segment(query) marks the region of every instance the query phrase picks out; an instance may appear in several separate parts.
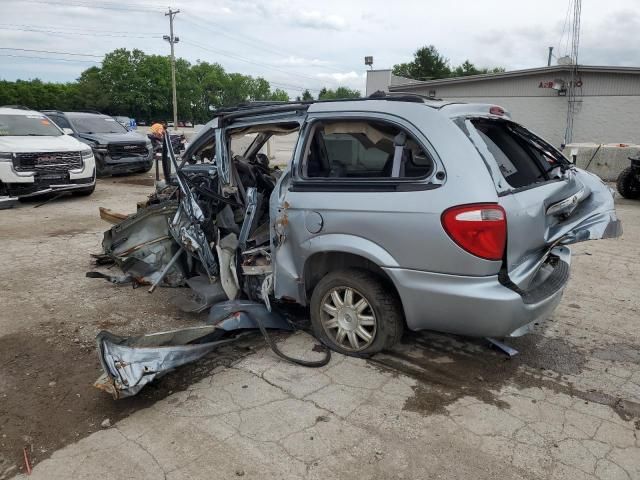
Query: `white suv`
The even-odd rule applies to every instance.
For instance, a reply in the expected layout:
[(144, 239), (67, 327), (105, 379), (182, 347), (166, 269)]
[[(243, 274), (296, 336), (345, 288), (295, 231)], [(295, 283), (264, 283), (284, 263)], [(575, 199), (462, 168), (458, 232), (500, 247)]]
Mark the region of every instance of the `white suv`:
[(27, 109), (7, 107), (0, 107), (0, 206), (8, 206), (18, 198), (32, 196), (55, 191), (68, 191), (80, 195), (89, 195), (95, 190), (95, 162), (91, 147), (66, 134), (47, 117), (41, 113)]

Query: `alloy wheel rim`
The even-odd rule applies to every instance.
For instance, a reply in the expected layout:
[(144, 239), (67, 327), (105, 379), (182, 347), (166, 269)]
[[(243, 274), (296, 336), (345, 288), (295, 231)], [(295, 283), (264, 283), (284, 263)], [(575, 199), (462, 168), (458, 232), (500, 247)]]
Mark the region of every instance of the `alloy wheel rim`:
[(344, 350), (353, 351), (360, 351), (365, 349), (373, 343), (377, 329), (377, 323), (374, 311), (365, 296), (353, 287), (339, 286), (328, 291), (323, 298), (321, 304), (320, 319), (325, 332), (331, 340)]

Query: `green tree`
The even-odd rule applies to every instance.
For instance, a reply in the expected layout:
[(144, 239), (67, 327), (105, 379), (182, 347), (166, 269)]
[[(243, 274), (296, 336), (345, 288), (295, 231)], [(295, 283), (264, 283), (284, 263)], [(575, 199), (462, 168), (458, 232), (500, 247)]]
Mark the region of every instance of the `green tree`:
[(467, 59), (460, 65), (452, 69), (448, 59), (439, 53), (435, 46), (430, 45), (419, 48), (415, 53), (413, 61), (394, 65), (393, 70), (393, 74), (419, 80), (439, 79), (443, 78), (465, 76), (481, 74), (505, 72), (505, 69), (501, 67), (487, 68), (478, 68)]
[(70, 107), (71, 110), (76, 109), (87, 109), (101, 111), (105, 111), (111, 104), (110, 95), (102, 85), (101, 74), (101, 69), (98, 67), (92, 67), (82, 72), (76, 84), (74, 99), (70, 102), (73, 106)]
[(305, 89), (302, 93), (301, 100), (304, 101), (311, 101), (315, 99), (308, 89)]
[(318, 100), (333, 100), (337, 99), (360, 98), (362, 93), (358, 90), (353, 90), (346, 87), (339, 87), (335, 90), (330, 90), (325, 87), (320, 90), (318, 97)]
[(222, 104), (222, 96), (226, 83), (226, 74), (223, 67), (216, 63), (212, 64), (205, 62), (199, 62), (191, 67), (191, 81), (194, 87), (193, 98), (191, 99), (193, 116), (193, 120), (199, 122), (206, 122), (211, 116), (211, 108), (219, 108)]
[(415, 53), (413, 61), (406, 63), (397, 64), (393, 66), (393, 74), (419, 80), (445, 78), (451, 76), (451, 70), (449, 66), (449, 60), (440, 54), (433, 44), (419, 48)]
[(269, 99), (273, 101), (289, 101), (289, 96), (286, 91), (285, 91), (281, 89), (277, 89), (272, 92), (271, 91), (270, 97)]
[[(118, 49), (106, 54), (101, 67), (96, 66), (84, 70), (76, 82), (64, 83), (48, 83), (37, 79), (28, 81), (19, 80), (14, 82), (0, 81), (0, 105), (11, 104), (20, 104), (36, 109), (51, 109), (72, 110), (84, 109), (97, 110), (108, 114), (132, 116), (140, 120), (169, 120), (172, 116), (171, 67), (169, 59), (165, 56), (146, 54), (140, 50)], [(270, 100), (287, 101), (289, 97), (285, 91), (280, 89), (272, 90), (268, 81), (260, 77), (255, 78), (237, 73), (227, 73), (221, 65), (198, 61), (193, 65), (179, 57), (176, 61), (176, 73), (178, 116), (180, 120), (189, 120), (200, 123), (211, 119), (211, 109), (253, 100)]]
[(482, 74), (497, 73), (503, 72), (506, 70), (502, 67), (486, 68), (478, 68), (472, 63), (468, 60), (466, 60), (461, 65), (455, 68), (452, 72), (452, 76), (456, 77), (474, 75)]

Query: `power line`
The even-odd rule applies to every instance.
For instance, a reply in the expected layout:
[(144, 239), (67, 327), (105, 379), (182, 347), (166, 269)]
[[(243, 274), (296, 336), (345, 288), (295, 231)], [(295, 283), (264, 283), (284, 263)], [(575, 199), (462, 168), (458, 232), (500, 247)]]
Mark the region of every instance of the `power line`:
[[(83, 54), (73, 52), (49, 51), (44, 50), (28, 49), (4, 47), (0, 47), (0, 50), (9, 50), (30, 52), (39, 53), (44, 53), (91, 57), (100, 58), (104, 58), (101, 55)], [(263, 66), (267, 68), (276, 68), (265, 64), (261, 64), (227, 52), (219, 51), (215, 50), (199, 45), (194, 42), (186, 42), (202, 49), (241, 60), (250, 63)], [(55, 57), (42, 57), (11, 55), (2, 55), (5, 56), (11, 56), (19, 58), (50, 59), (55, 60)], [(298, 89), (302, 91), (305, 87), (283, 83), (277, 84), (285, 88)], [(289, 74), (291, 73), (278, 69), (277, 70), (283, 73)], [(307, 88), (310, 90), (315, 91), (319, 91), (319, 89)], [(277, 83), (269, 82), (275, 85)], [(306, 78), (313, 79), (310, 77), (305, 77)]]
[[(256, 39), (246, 34), (240, 36), (229, 33), (220, 28), (217, 28), (199, 21), (186, 14), (187, 18), (185, 20), (193, 25), (212, 32), (217, 35), (223, 35), (233, 40), (263, 51), (269, 52), (281, 56), (286, 56), (304, 58), (304, 56), (296, 54), (290, 51), (284, 50), (279, 47), (274, 46), (268, 42), (260, 39)], [(315, 67), (329, 69), (340, 73), (343, 69), (352, 70), (354, 68), (343, 66), (345, 68), (341, 69), (330, 65), (314, 65)]]
[[(155, 38), (155, 34), (142, 35), (125, 32), (100, 32), (96, 31), (86, 32), (74, 32), (55, 30), (49, 30), (33, 26), (24, 26), (20, 29), (12, 25), (8, 28), (0, 28), (0, 29), (68, 36), (76, 35), (83, 36), (95, 36), (117, 38), (136, 38), (140, 39)], [(131, 7), (126, 5), (103, 3), (99, 4), (80, 1), (76, 0), (63, 2), (52, 0), (22, 0), (26, 2), (57, 6), (68, 6), (116, 10), (130, 12), (161, 13), (161, 10), (145, 7), (140, 5)], [(262, 40), (246, 40), (251, 37), (245, 34), (242, 38), (217, 29), (212, 29), (211, 26), (194, 19), (186, 19), (193, 25), (227, 37), (255, 48), (281, 55), (297, 56), (293, 53), (266, 47), (269, 43)], [(284, 70), (275, 66), (253, 61), (231, 53), (211, 50), (213, 52), (280, 72), (288, 75), (292, 75), (309, 80), (317, 81), (317, 79), (309, 76)], [(338, 71), (341, 69), (327, 65), (313, 65), (317, 67)], [(201, 48), (207, 48), (193, 43), (191, 45)], [(351, 67), (344, 67), (351, 70)]]
[(272, 65), (254, 61), (228, 52), (209, 48), (194, 42), (183, 40), (187, 44), (200, 48), (207, 51), (232, 58), (251, 64), (283, 73), (287, 75), (297, 76), (306, 80), (311, 80), (317, 83), (318, 79), (309, 76), (286, 71)]
[(568, 23), (570, 10), (571, 10), (571, 0), (567, 1), (567, 8), (560, 38), (557, 43), (558, 47), (559, 52), (560, 50), (560, 55), (562, 55), (562, 51), (561, 50), (562, 44)]
[(100, 61), (92, 60), (74, 59), (51, 57), (30, 56), (10, 54), (0, 53), (0, 56), (5, 57), (23, 58), (28, 59), (50, 60), (57, 61), (62, 61), (80, 63), (78, 62), (91, 63), (101, 63)]
[[(217, 35), (223, 35), (241, 43), (266, 51), (279, 55), (283, 55), (283, 50), (268, 47), (269, 43), (264, 41), (252, 40), (247, 39), (252, 37), (245, 36), (241, 37), (237, 35), (234, 35), (212, 26), (199, 21), (190, 17), (187, 13), (187, 17), (186, 21), (194, 25), (203, 29), (208, 30)], [(284, 54), (294, 56), (293, 54), (284, 52)]]
[(54, 35), (71, 36), (77, 35), (81, 36), (102, 37), (125, 38), (136, 38), (140, 39), (157, 38), (159, 35), (126, 35), (124, 34), (116, 35), (108, 33), (96, 33), (92, 32), (88, 33), (78, 32), (68, 32), (52, 30), (37, 29), (35, 28), (31, 29), (21, 28), (4, 27), (0, 27), (0, 30), (19, 31), (50, 34)]
[(11, 50), (29, 52), (43, 53), (54, 54), (59, 54), (75, 56), (81, 56), (90, 57), (103, 58), (105, 55), (99, 55), (85, 54), (68, 52), (54, 51), (41, 50), (31, 49), (18, 48), (4, 47), (0, 47), (0, 50)]
[(129, 6), (118, 4), (113, 4), (105, 3), (99, 4), (90, 2), (72, 1), (67, 1), (63, 2), (61, 1), (39, 0), (21, 0), (21, 3), (26, 2), (65, 7), (78, 7), (125, 11), (129, 12), (156, 13), (162, 13), (162, 10), (149, 8), (142, 6), (135, 6), (132, 8)]
[[(73, 31), (81, 31), (78, 33), (91, 33), (89, 34), (101, 33), (118, 34), (131, 35), (131, 31), (100, 30), (90, 29), (78, 27), (69, 26), (65, 25), (64, 27), (54, 27), (60, 31), (64, 31), (71, 30), (71, 32), (76, 33)], [(20, 28), (31, 29), (49, 29), (49, 26), (32, 25), (24, 24), (4, 24), (0, 23), (0, 27)], [(163, 35), (163, 32), (137, 32), (137, 35), (151, 35), (155, 36), (159, 35)]]
[[(195, 43), (183, 40), (183, 42), (197, 47), (210, 52), (225, 56), (229, 56), (236, 59), (252, 64), (260, 66), (265, 66), (249, 60), (235, 55), (229, 54), (227, 52), (219, 51), (202, 46)], [(284, 84), (285, 83), (276, 84), (275, 82), (269, 81), (270, 84), (282, 86), (285, 88), (289, 88), (291, 87), (295, 90), (303, 90), (308, 87), (302, 87), (298, 85)], [(308, 88), (309, 90), (316, 91), (320, 91), (317, 89)], [(268, 65), (264, 68), (270, 68)], [(281, 72), (281, 70), (277, 70)], [(289, 72), (282, 72), (285, 73)]]
[(320, 89), (316, 89), (298, 85), (287, 83), (278, 82), (274, 82), (269, 80), (266, 80), (271, 84), (269, 85), (274, 85), (276, 86), (285, 88), (296, 91), (302, 91), (307, 90), (315, 92), (320, 92)]

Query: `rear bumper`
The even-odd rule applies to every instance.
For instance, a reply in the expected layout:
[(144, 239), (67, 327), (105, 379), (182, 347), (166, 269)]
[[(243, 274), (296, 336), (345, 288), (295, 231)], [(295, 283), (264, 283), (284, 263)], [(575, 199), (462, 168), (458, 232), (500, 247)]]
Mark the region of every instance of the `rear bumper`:
[(394, 268), (383, 268), (395, 284), (401, 298), (408, 327), (412, 330), (432, 330), (469, 336), (488, 337), (498, 337), (519, 336), (527, 332), (533, 324), (543, 321), (553, 312), (560, 302), (568, 279), (568, 268), (570, 264), (570, 250), (565, 247), (556, 247), (553, 252), (559, 259), (558, 267), (566, 270), (552, 273), (539, 285), (527, 292), (521, 292), (507, 287), (500, 283), (498, 276), (480, 277), (468, 277)]

